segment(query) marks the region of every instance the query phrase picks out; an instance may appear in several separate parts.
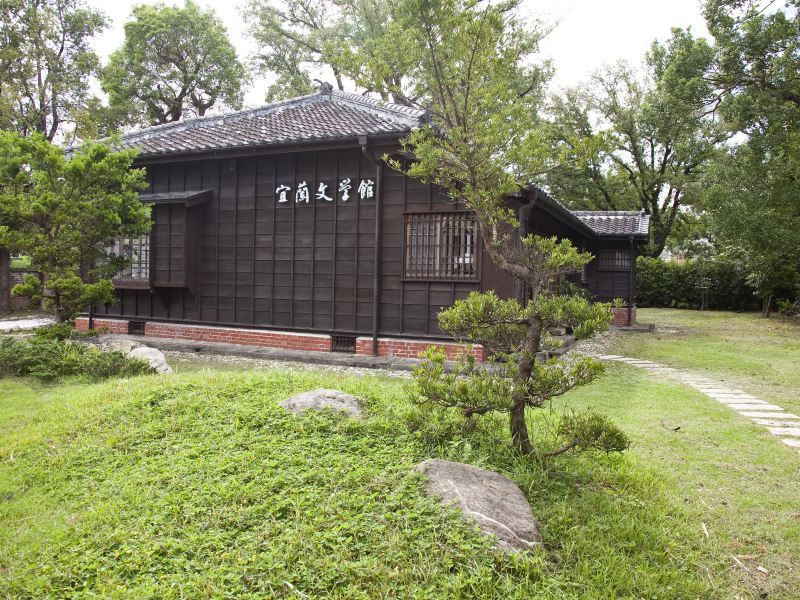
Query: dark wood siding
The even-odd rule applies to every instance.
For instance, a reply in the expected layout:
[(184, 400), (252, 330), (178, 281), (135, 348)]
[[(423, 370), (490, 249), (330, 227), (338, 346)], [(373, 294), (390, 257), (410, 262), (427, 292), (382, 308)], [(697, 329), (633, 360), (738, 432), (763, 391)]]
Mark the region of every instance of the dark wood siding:
[[(376, 165), (357, 146), (331, 150), (324, 150), (156, 163), (147, 166), (151, 193), (211, 189), (211, 197), (198, 207), (158, 206), (154, 212), (154, 279), (174, 287), (155, 286), (152, 290), (118, 290), (119, 303), (98, 309), (98, 313), (152, 319), (360, 335), (372, 334), (376, 198), (357, 199), (358, 182), (376, 179)], [(435, 187), (410, 179), (384, 165), (381, 181), (381, 255), (378, 334), (441, 337), (436, 314), (473, 290), (494, 290), (503, 297), (512, 297), (521, 292), (512, 277), (498, 271), (483, 252), (479, 281), (403, 281), (404, 214), (460, 210)], [(589, 267), (590, 288), (603, 300), (627, 295), (628, 274), (599, 274)], [(570, 237), (575, 244), (586, 245), (570, 228), (541, 209), (533, 208), (528, 222), (532, 232)], [(308, 185), (309, 202), (295, 202), (294, 195), (302, 181)], [(353, 184), (347, 201), (338, 190), (338, 184), (347, 178)], [(291, 187), (287, 202), (278, 202), (277, 188), (283, 185)], [(321, 183), (331, 201), (314, 199)], [(377, 156), (393, 148), (375, 148)]]
[[(175, 285), (146, 290), (118, 290), (119, 302), (98, 312), (132, 317), (365, 335), (372, 333), (375, 198), (357, 199), (357, 186), (361, 180), (375, 180), (376, 166), (358, 147), (344, 149), (153, 164), (147, 166), (151, 192), (212, 189), (210, 200), (194, 210), (176, 206), (158, 206), (154, 211), (154, 281)], [(438, 190), (384, 167), (382, 181), (382, 256), (379, 330), (381, 335), (441, 335), (436, 318), (437, 312), (478, 287), (474, 282), (402, 282), (403, 214), (413, 211), (452, 210), (456, 209)], [(183, 255), (187, 218), (201, 220), (199, 240), (187, 240), (197, 254)], [(186, 258), (199, 261), (199, 282), (181, 281)], [(310, 196), (309, 203), (293, 201), (299, 183), (306, 182)], [(290, 202), (277, 203), (276, 190), (281, 184), (291, 187)], [(346, 202), (337, 190), (339, 182), (350, 178), (352, 187)], [(325, 193), (336, 201), (314, 200), (320, 184), (326, 184)], [(193, 295), (183, 284), (189, 285), (198, 292)]]

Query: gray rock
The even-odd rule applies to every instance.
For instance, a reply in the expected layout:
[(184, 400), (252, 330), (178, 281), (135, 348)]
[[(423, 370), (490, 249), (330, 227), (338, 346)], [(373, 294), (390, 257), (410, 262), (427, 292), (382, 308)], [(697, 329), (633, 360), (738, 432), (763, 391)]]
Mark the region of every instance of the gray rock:
[(109, 335), (100, 340), (100, 350), (110, 352), (115, 351), (127, 355), (135, 349), (143, 346), (141, 343), (128, 339), (116, 337)]
[(317, 389), (298, 394), (283, 400), (280, 404), (280, 406), (295, 413), (300, 413), (308, 409), (313, 409), (317, 410), (321, 409), (330, 408), (348, 413), (348, 415), (354, 418), (360, 418), (362, 409), (360, 401), (356, 397), (341, 391), (326, 389)]
[(465, 516), (475, 520), (485, 534), (494, 534), (497, 539), (496, 549), (508, 552), (531, 549), (542, 546), (542, 538), (540, 528), (524, 495), (517, 485), (505, 476), (466, 464), (430, 458), (415, 467), (426, 476), (426, 490), (448, 504), (454, 504)]
[(173, 372), (171, 368), (167, 363), (164, 355), (160, 350), (145, 346), (141, 346), (134, 349), (127, 354), (127, 357), (146, 361), (158, 374), (169, 374)]

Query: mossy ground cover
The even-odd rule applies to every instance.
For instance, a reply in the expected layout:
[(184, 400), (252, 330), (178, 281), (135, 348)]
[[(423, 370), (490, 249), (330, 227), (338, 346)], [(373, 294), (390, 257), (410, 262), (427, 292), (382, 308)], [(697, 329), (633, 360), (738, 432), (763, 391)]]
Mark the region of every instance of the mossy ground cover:
[[(397, 378), (345, 376), (308, 371), (227, 372), (204, 369), (165, 377), (147, 376), (89, 385), (73, 383), (42, 385), (23, 379), (0, 379), (0, 594), (11, 597), (518, 598), (679, 598), (756, 597), (762, 591), (791, 598), (790, 545), (770, 558), (794, 533), (789, 500), (798, 493), (789, 476), (799, 465), (772, 440), (757, 438), (747, 451), (763, 462), (759, 470), (724, 454), (743, 441), (742, 425), (686, 388), (650, 380), (646, 374), (616, 366), (603, 378), (563, 400), (575, 409), (591, 402), (612, 413), (633, 439), (634, 447), (624, 455), (566, 456), (545, 465), (510, 454), (504, 418), (486, 417), (467, 432), (447, 420), (416, 419)], [(412, 465), (434, 455), (501, 471), (521, 485), (544, 529), (545, 551), (514, 557), (496, 553), (471, 525), (424, 494)], [(334, 414), (290, 415), (276, 405), (289, 394), (317, 387), (335, 387), (364, 398), (368, 417), (359, 423)], [(734, 574), (727, 553), (755, 553), (775, 576)], [(543, 435), (554, 414), (542, 411), (530, 426)], [(777, 510), (769, 529), (764, 531), (750, 516)], [(677, 433), (663, 427), (661, 421), (686, 423)], [(773, 494), (765, 507), (758, 502), (759, 491)]]

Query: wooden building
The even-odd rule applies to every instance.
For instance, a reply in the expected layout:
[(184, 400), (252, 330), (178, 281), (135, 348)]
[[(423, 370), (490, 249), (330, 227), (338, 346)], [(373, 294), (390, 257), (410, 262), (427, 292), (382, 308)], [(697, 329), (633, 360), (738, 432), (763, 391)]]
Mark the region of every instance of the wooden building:
[[(148, 237), (121, 240), (119, 251), (131, 256), (134, 264), (117, 278), (118, 303), (93, 308), (93, 326), (164, 336), (284, 347), (414, 356), (433, 339), (445, 339), (437, 324), (437, 312), (474, 290), (495, 290), (504, 297), (523, 296), (524, 290), (512, 278), (496, 269), (484, 252), (474, 219), (435, 188), (390, 169), (380, 159), (399, 150), (399, 139), (429, 121), (424, 112), (322, 87), (319, 93), (240, 112), (152, 127), (123, 136), (123, 145), (140, 149), (136, 164), (147, 169), (149, 187), (140, 198), (152, 206), (153, 230)], [(633, 212), (571, 212), (540, 190), (531, 187), (509, 201), (519, 210), (524, 231), (568, 238), (597, 257), (577, 280), (603, 301), (621, 297), (633, 304), (636, 249), (648, 238), (648, 216)]]

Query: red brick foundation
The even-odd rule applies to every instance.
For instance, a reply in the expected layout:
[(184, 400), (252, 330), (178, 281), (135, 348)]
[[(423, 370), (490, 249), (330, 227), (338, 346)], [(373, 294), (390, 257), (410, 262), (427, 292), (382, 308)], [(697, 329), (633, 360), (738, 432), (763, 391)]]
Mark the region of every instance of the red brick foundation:
[(636, 307), (632, 307), (630, 311), (630, 321), (629, 318), (629, 309), (627, 308), (612, 308), (613, 319), (612, 323), (614, 326), (623, 327), (630, 326), (636, 322)]
[[(448, 360), (456, 360), (461, 352), (467, 347), (463, 344), (449, 342), (414, 340), (395, 338), (378, 338), (378, 355), (382, 356), (402, 358), (418, 358), (419, 354), (431, 346), (436, 346), (443, 349)], [(372, 337), (361, 337), (356, 339), (356, 355), (372, 355)], [(470, 348), (470, 353), (479, 361), (485, 361), (487, 356), (485, 348), (480, 345), (475, 345)]]
[(166, 338), (227, 343), (298, 350), (303, 350), (327, 352), (331, 351), (332, 340), (331, 335), (235, 328), (192, 325), (147, 321), (145, 325), (145, 335)]
[[(146, 336), (186, 340), (226, 343), (298, 350), (332, 352), (332, 336), (325, 334), (318, 334), (196, 325), (174, 323), (146, 321), (144, 331)], [(394, 338), (378, 338), (378, 356), (405, 358), (416, 358), (429, 347), (434, 345), (443, 349), (448, 360), (454, 360), (467, 348), (464, 344), (448, 342)], [(106, 328), (113, 334), (129, 334), (128, 320), (94, 318), (94, 329)], [(356, 355), (372, 355), (372, 337), (361, 337), (356, 340)], [(471, 346), (470, 353), (479, 361), (485, 361), (487, 357), (486, 349), (479, 345)], [(75, 322), (76, 330), (88, 331), (88, 317), (78, 317)]]
[[(94, 329), (108, 329), (109, 332), (115, 334), (129, 334), (129, 322), (126, 320), (99, 318), (94, 318), (93, 323)], [(89, 319), (86, 317), (79, 317), (75, 319), (75, 328), (79, 331), (88, 331), (89, 327)]]

